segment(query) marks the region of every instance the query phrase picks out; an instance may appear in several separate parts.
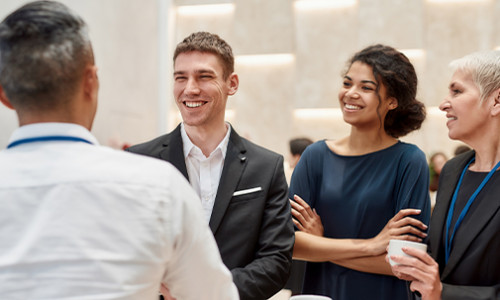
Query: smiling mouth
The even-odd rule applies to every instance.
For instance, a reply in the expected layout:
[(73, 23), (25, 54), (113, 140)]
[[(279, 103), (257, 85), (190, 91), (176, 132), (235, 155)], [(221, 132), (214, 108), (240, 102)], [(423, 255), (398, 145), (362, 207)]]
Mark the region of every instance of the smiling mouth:
[(455, 117), (448, 117), (447, 119), (448, 121), (457, 120), (457, 118)]
[(356, 105), (350, 104), (345, 104), (345, 108), (351, 110), (360, 110), (361, 108), (361, 107)]
[(202, 101), (183, 101), (184, 105), (190, 108), (195, 108), (200, 107), (206, 103), (208, 102)]

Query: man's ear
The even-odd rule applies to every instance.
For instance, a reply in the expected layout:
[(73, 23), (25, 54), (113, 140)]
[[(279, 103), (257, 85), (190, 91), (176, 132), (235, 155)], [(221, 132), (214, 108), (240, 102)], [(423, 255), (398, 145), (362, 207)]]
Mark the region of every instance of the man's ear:
[(228, 79), (229, 83), (229, 89), (228, 93), (229, 95), (233, 95), (237, 92), (239, 84), (239, 79), (237, 74), (236, 73), (232, 73), (229, 77)]
[(91, 99), (96, 95), (99, 87), (99, 82), (97, 74), (97, 66), (93, 65), (88, 65), (85, 69), (85, 71), (83, 81), (83, 90), (86, 97), (86, 98)]
[(2, 86), (0, 84), (0, 102), (1, 102), (7, 107), (14, 110), (14, 108), (9, 100), (6, 95)]

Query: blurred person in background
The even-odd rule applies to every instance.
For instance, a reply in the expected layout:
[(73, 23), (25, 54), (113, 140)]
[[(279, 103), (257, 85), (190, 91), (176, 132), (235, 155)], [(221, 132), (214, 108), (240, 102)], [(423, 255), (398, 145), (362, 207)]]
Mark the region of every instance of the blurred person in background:
[(430, 217), (429, 184), (429, 172), (425, 155), (417, 146), (402, 142), (399, 138), (420, 127), (425, 118), (424, 105), (416, 99), (417, 77), (413, 66), (405, 55), (391, 47), (380, 45), (368, 46), (350, 59), (338, 97), (345, 122), (351, 125), (350, 135), (340, 140), (323, 140), (310, 145), (303, 154), (293, 174), (289, 194), (295, 223), (298, 228), (293, 257), (307, 261), (303, 293), (325, 295), (337, 300), (366, 299), (408, 299), (411, 294), (405, 282), (395, 277), (384, 258), (389, 239), (400, 239), (420, 241), (426, 236), (425, 231)]
[(460, 145), (456, 147), (454, 151), (454, 156), (456, 156), (460, 154), (464, 153), (471, 150), (471, 148), (469, 146), (465, 145)]
[(306, 148), (308, 146), (314, 142), (310, 139), (305, 137), (302, 137), (298, 138), (294, 138), (289, 141), (289, 147), (291, 156), (289, 164), (292, 169), (296, 166), (302, 154)]
[(285, 175), (288, 183), (290, 183), (291, 176), (295, 167), (300, 159), (300, 158), (306, 147), (313, 143), (311, 139), (304, 137), (292, 138), (294, 139), (289, 140), (289, 155), (288, 159), (285, 163), (284, 170), (285, 168)]
[(213, 237), (202, 218), (202, 210), (198, 198), (188, 183), (174, 167), (164, 162), (102, 147), (90, 132), (97, 108), (99, 83), (94, 57), (85, 22), (61, 3), (49, 1), (40, 1), (26, 4), (10, 14), (0, 24), (0, 102), (16, 111), (20, 127), (13, 132), (6, 150), (0, 151), (0, 299), (113, 299), (148, 300), (157, 299), (161, 283), (167, 284), (177, 299), (239, 299), (229, 271), (223, 264)]
[(439, 182), (439, 178), (442, 169), (447, 160), (448, 160), (445, 154), (441, 152), (436, 152), (430, 157), (429, 161), (430, 181), (429, 190), (432, 192), (438, 191), (437, 190)]
[(450, 63), (454, 71), (449, 86), (449, 92), (439, 107), (446, 115), (450, 139), (462, 141), (473, 149), (449, 160), (443, 168), (440, 179), (436, 203), (431, 221), (428, 239), (428, 253), (412, 249), (402, 250), (413, 257), (392, 256), (392, 259), (401, 265), (393, 266), (393, 272), (400, 278), (411, 282), (411, 290), (419, 292), (423, 300), (467, 300), (500, 299), (500, 174), (498, 170), (500, 163), (500, 50), (473, 53)]

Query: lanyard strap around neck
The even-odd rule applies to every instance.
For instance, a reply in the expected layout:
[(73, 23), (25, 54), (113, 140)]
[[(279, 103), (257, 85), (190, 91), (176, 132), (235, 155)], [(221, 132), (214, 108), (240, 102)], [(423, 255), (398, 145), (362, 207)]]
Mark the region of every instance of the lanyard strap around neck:
[(490, 179), (498, 168), (500, 167), (500, 160), (487, 175), (469, 199), (465, 206), (462, 210), (455, 224), (450, 238), (449, 236), (449, 232), (455, 206), (457, 200), (458, 192), (462, 183), (463, 178), (471, 163), (475, 161), (475, 157), (473, 157), (468, 163), (463, 170), (457, 185), (454, 192), (451, 203), (448, 213), (446, 225), (445, 248), (445, 263), (448, 263), (449, 258), (452, 246), (454, 236), (461, 224), (470, 207), (476, 198), (479, 193)]
[(78, 142), (82, 142), (90, 144), (94, 144), (93, 143), (85, 139), (79, 137), (71, 136), (39, 136), (41, 137), (37, 137), (22, 139), (14, 141), (7, 146), (7, 149), (23, 144), (38, 142), (53, 141), (67, 141)]

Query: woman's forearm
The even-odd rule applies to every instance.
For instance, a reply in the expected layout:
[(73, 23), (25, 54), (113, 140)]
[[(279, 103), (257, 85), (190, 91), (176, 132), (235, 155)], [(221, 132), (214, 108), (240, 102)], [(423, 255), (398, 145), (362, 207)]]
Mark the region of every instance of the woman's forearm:
[(359, 239), (336, 239), (317, 236), (303, 232), (296, 231), (295, 234), (295, 243), (293, 253), (293, 258), (296, 259), (314, 262), (328, 261), (349, 259), (375, 255), (376, 254), (370, 246), (369, 240)]
[(332, 260), (331, 262), (344, 267), (355, 270), (363, 272), (386, 275), (394, 276), (391, 269), (390, 265), (385, 261), (385, 254), (375, 256), (368, 256), (348, 259), (340, 260)]

